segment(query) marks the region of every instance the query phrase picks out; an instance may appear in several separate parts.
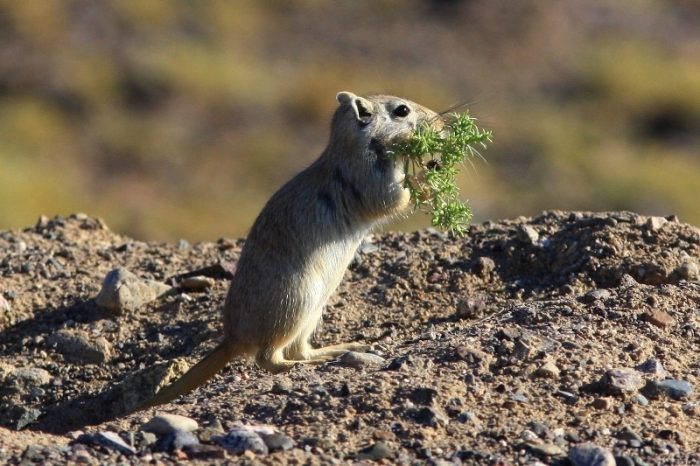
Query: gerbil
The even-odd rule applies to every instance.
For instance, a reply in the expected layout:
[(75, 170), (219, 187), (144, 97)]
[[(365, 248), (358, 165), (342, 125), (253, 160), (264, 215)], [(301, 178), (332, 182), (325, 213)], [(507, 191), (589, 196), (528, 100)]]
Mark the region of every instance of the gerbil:
[(313, 349), (309, 341), (320, 320), (325, 303), (340, 282), (362, 239), (377, 225), (406, 209), (411, 198), (403, 183), (405, 175), (402, 162), (388, 154), (393, 143), (406, 139), (423, 123), (442, 130), (442, 120), (436, 113), (409, 100), (391, 96), (379, 95), (363, 98), (347, 91), (336, 94), (339, 105), (333, 117), (328, 146), (314, 163), (293, 178), (272, 196), (256, 219), (243, 248), (223, 309), (224, 339), (217, 347), (179, 379), (158, 393), (139, 409), (165, 403), (196, 388), (212, 377), (235, 356), (252, 355), (259, 366), (273, 373), (285, 371), (297, 364), (320, 363), (336, 357), (347, 351), (367, 349), (366, 344), (348, 343)]

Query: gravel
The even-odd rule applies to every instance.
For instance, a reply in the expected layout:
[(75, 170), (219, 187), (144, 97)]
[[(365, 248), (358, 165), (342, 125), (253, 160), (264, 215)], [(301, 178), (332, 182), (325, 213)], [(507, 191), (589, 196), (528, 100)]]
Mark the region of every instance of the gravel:
[[(326, 364), (296, 367), (285, 374), (268, 374), (246, 360), (233, 360), (207, 384), (155, 411), (127, 413), (206, 354), (221, 338), (220, 311), (244, 241), (231, 239), (185, 245), (146, 243), (113, 233), (99, 221), (84, 215), (46, 219), (29, 229), (0, 232), (0, 294), (11, 307), (0, 311), (0, 422), (3, 435), (0, 463), (89, 464), (169, 464), (191, 460), (215, 464), (342, 464), (377, 461), (386, 464), (630, 464), (699, 464), (700, 439), (696, 387), (699, 381), (696, 355), (700, 353), (700, 286), (691, 279), (700, 254), (700, 232), (674, 219), (654, 220), (632, 213), (547, 212), (539, 216), (474, 225), (460, 240), (431, 231), (370, 236), (327, 306), (312, 344), (319, 346), (356, 341), (371, 347), (371, 353), (354, 352)], [(108, 309), (95, 302), (106, 276), (115, 269), (132, 271), (134, 283), (158, 283), (154, 294)], [(161, 415), (182, 415), (189, 420), (147, 433), (143, 424)], [(184, 280), (204, 276), (207, 287), (183, 289)], [(602, 461), (584, 456), (590, 443)]]

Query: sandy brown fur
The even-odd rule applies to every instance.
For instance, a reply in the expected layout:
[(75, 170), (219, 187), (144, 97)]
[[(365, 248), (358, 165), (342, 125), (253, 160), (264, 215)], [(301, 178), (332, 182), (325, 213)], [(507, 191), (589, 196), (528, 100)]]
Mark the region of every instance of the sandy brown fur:
[[(380, 95), (363, 98), (343, 91), (337, 98), (340, 104), (333, 117), (329, 144), (320, 157), (311, 165), (292, 179), (273, 195), (257, 218), (244, 245), (223, 309), (224, 340), (217, 348), (180, 379), (157, 395), (145, 405), (152, 406), (166, 402), (202, 384), (224, 366), (233, 356), (252, 355), (261, 367), (273, 373), (284, 371), (300, 363), (319, 363), (333, 358), (349, 350), (365, 348), (363, 344), (351, 343), (313, 349), (308, 342), (321, 318), (323, 308), (331, 294), (336, 288), (362, 239), (378, 224), (405, 210), (409, 203), (409, 191), (403, 187), (403, 164), (388, 153), (393, 143), (406, 138), (422, 123), (442, 126), (442, 120), (433, 112), (406, 99)], [(392, 113), (399, 105), (407, 105), (411, 112), (403, 118)]]

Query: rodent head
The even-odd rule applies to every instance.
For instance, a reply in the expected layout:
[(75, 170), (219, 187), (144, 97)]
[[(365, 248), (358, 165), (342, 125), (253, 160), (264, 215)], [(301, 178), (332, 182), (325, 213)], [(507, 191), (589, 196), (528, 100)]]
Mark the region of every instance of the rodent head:
[(347, 91), (337, 93), (336, 98), (340, 105), (334, 118), (334, 128), (341, 127), (345, 135), (353, 138), (355, 142), (361, 145), (368, 144), (373, 139), (379, 142), (386, 147), (398, 142), (404, 141), (410, 137), (420, 125), (426, 124), (437, 130), (443, 130), (444, 122), (440, 116), (431, 110), (416, 103), (399, 97), (384, 95), (375, 95), (364, 98)]
[(356, 192), (362, 191), (362, 196), (353, 196), (361, 200), (358, 208), (371, 218), (381, 218), (401, 211), (409, 205), (410, 194), (403, 184), (405, 177), (403, 160), (397, 160), (390, 152), (394, 144), (408, 139), (422, 125), (428, 125), (440, 132), (444, 127), (444, 123), (440, 115), (412, 101), (398, 97), (383, 95), (361, 97), (349, 92), (339, 92), (336, 97), (340, 105), (334, 115), (331, 130), (330, 142), (323, 158), (330, 161), (335, 174), (340, 173), (349, 185), (357, 187)]

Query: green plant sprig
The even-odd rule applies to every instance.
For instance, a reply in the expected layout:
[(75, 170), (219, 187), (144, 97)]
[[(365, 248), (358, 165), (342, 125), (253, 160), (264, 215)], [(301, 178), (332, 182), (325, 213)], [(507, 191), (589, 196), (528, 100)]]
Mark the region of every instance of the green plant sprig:
[(456, 183), (457, 167), (479, 155), (477, 147), (485, 148), (487, 142), (491, 142), (492, 133), (478, 128), (475, 120), (466, 113), (450, 115), (447, 119), (450, 123), (446, 126), (446, 131), (438, 132), (429, 125), (421, 126), (408, 141), (394, 145), (393, 154), (404, 158), (406, 177), (404, 184), (409, 190), (415, 208), (430, 211), (432, 215), (432, 226), (452, 232), (456, 236), (463, 236), (473, 215), (469, 205), (459, 199), (459, 190)]

